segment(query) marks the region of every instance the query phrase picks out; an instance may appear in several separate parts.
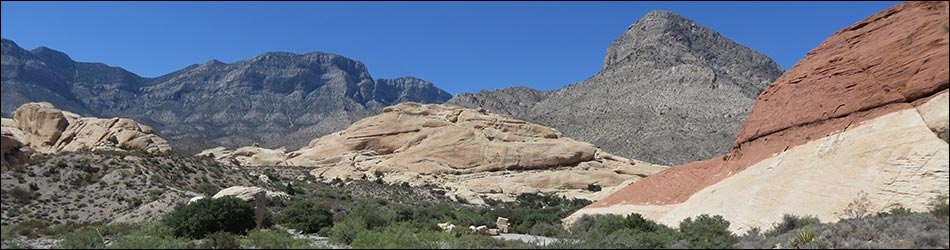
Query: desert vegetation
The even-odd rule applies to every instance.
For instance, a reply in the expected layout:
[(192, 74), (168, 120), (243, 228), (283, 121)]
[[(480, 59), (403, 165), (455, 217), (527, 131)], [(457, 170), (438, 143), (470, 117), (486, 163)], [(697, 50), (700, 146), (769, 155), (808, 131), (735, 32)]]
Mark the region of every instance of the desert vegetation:
[[(948, 243), (948, 213), (947, 198), (935, 199), (930, 211), (916, 212), (898, 207), (887, 212), (866, 215), (833, 223), (824, 223), (815, 218), (789, 215), (771, 228), (750, 230), (741, 236), (729, 231), (730, 222), (717, 215), (702, 215), (686, 219), (675, 228), (653, 222), (637, 214), (584, 216), (567, 228), (561, 226), (560, 219), (587, 205), (589, 201), (538, 194), (524, 194), (509, 202), (491, 200), (489, 206), (478, 206), (439, 198), (425, 192), (440, 192), (432, 188), (382, 184), (363, 180), (340, 180), (330, 183), (282, 180), (279, 175), (273, 175), (276, 180), (274, 187), (292, 188), (294, 195), (285, 199), (273, 199), (268, 202), (267, 222), (256, 226), (252, 207), (244, 201), (232, 198), (204, 199), (185, 205), (179, 205), (160, 219), (138, 224), (108, 224), (104, 223), (51, 225), (44, 221), (30, 220), (3, 228), (3, 248), (16, 248), (36, 243), (39, 239), (49, 239), (53, 246), (67, 248), (289, 248), (293, 249), (350, 247), (357, 248), (523, 248), (764, 248), (946, 248)], [(501, 239), (471, 231), (468, 226), (494, 225), (496, 217), (509, 218), (510, 233), (550, 237), (553, 241), (545, 244)], [(458, 226), (448, 231), (438, 227), (437, 223), (450, 223)]]

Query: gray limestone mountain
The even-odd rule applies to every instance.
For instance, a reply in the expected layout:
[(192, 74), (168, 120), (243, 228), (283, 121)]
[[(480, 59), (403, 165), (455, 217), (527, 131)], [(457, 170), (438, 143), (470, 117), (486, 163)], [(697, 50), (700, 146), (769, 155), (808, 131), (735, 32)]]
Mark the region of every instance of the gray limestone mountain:
[(417, 78), (373, 79), (363, 63), (339, 55), (317, 52), (302, 55), (290, 53), (265, 53), (250, 59), (229, 64), (214, 60), (155, 78), (144, 78), (117, 67), (110, 67), (100, 63), (75, 62), (65, 54), (45, 47), (28, 52), (9, 40), (3, 39), (2, 106), (3, 115), (7, 116), (21, 104), (33, 101), (45, 101), (82, 115), (105, 117), (115, 116), (127, 117), (151, 126), (181, 150), (192, 151), (218, 146), (233, 147), (254, 144), (270, 147), (282, 146), (296, 148), (304, 146), (309, 140), (344, 128), (353, 122), (378, 113), (384, 107), (401, 102), (442, 103), (452, 96), (433, 84)]
[[(544, 92), (521, 88), (512, 88), (473, 94), (459, 94), (445, 104), (469, 107), (482, 107), (497, 113), (509, 114), (515, 117), (555, 128), (571, 138), (581, 138), (618, 155), (660, 164), (678, 164), (708, 158), (728, 152), (756, 97), (767, 85), (783, 73), (782, 69), (768, 57), (728, 39), (709, 28), (667, 11), (652, 11), (630, 26), (608, 49), (602, 70), (587, 80), (569, 85), (559, 90)], [(524, 105), (511, 105), (517, 101)]]

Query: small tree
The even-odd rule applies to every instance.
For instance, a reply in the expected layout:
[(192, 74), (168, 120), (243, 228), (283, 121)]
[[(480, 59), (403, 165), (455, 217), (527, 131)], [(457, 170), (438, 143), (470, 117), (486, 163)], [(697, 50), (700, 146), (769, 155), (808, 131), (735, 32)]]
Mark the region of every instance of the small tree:
[(333, 215), (327, 206), (318, 203), (312, 200), (299, 199), (295, 199), (290, 202), (288, 207), (280, 214), (279, 218), (280, 222), (291, 228), (296, 229), (303, 233), (317, 233), (321, 228), (333, 226)]
[(185, 236), (197, 239), (203, 238), (208, 234), (221, 231), (237, 234), (244, 234), (246, 231), (255, 227), (255, 212), (253, 208), (244, 201), (233, 197), (228, 196), (216, 199), (201, 199), (188, 205), (180, 205), (176, 208), (164, 218), (163, 223), (172, 228), (176, 236)]
[(711, 216), (704, 214), (693, 219), (689, 218), (682, 221), (679, 228), (683, 238), (686, 240), (690, 248), (697, 249), (721, 249), (730, 248), (738, 242), (738, 237), (734, 236), (729, 230), (730, 223), (721, 216)]

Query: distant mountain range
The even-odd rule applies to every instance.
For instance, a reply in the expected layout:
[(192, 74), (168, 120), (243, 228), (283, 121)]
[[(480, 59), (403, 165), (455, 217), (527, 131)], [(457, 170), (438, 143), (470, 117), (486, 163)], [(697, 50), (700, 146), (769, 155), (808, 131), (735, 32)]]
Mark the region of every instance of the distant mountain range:
[(426, 80), (409, 77), (393, 79), (373, 79), (363, 63), (335, 54), (316, 52), (301, 55), (289, 53), (265, 53), (250, 59), (229, 64), (213, 60), (200, 65), (195, 65), (155, 78), (145, 78), (120, 68), (98, 63), (75, 62), (64, 53), (43, 46), (28, 52), (10, 40), (2, 39), (2, 114), (7, 118), (21, 104), (32, 101), (45, 101), (65, 110), (88, 116), (109, 117), (128, 117), (152, 126), (180, 150), (193, 151), (216, 146), (234, 147), (253, 144), (269, 147), (283, 146), (293, 148), (303, 147), (310, 139), (343, 129), (356, 120), (378, 113), (383, 107), (402, 102), (443, 103), (452, 96)]
[(554, 91), (541, 91), (520, 87), (458, 95), (446, 103), (468, 107), (483, 107), (495, 113), (507, 114), (532, 122), (556, 128), (567, 136), (588, 141), (610, 152), (634, 159), (661, 164), (679, 164), (708, 158), (728, 152), (756, 97), (766, 86), (783, 73), (782, 69), (768, 57), (728, 39), (709, 28), (667, 11), (652, 11), (633, 24), (608, 48), (602, 70), (591, 78)]
[(247, 60), (226, 64), (215, 60), (192, 66), (155, 78), (145, 78), (120, 68), (98, 63), (75, 62), (62, 52), (43, 47), (28, 51), (4, 38), (2, 57), (2, 112), (7, 118), (18, 105), (32, 101), (47, 101), (59, 108), (87, 116), (130, 118), (153, 127), (178, 149), (190, 152), (221, 146), (232, 148), (256, 144), (270, 148), (282, 146), (292, 150), (305, 146), (309, 140), (343, 129), (359, 119), (378, 114), (383, 107), (403, 102), (443, 103), (473, 108), (478, 107), (558, 129), (569, 137), (586, 141), (622, 156), (659, 164), (678, 164), (726, 153), (758, 94), (784, 71), (768, 57), (728, 39), (708, 28), (667, 11), (652, 11), (634, 23), (608, 48), (602, 70), (587, 80), (553, 91), (540, 91), (524, 87), (461, 94), (454, 97), (431, 83), (417, 78), (373, 79), (363, 63), (339, 55), (317, 52), (301, 55), (289, 53), (265, 53)]

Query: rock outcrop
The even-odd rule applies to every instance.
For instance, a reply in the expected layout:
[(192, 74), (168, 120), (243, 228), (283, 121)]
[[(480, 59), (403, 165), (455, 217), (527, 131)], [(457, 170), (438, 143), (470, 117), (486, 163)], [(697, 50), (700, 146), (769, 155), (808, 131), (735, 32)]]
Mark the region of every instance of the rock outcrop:
[(880, 212), (897, 206), (924, 211), (932, 199), (948, 193), (948, 145), (946, 140), (948, 123), (948, 35), (945, 29), (948, 18), (948, 4), (944, 2), (907, 2), (895, 6), (837, 32), (811, 52), (792, 69), (769, 86), (758, 98), (730, 153), (724, 156), (674, 167), (634, 183), (572, 215), (567, 223), (585, 214), (611, 213), (618, 214), (638, 213), (667, 225), (676, 226), (682, 219), (703, 214), (720, 214), (732, 222), (732, 230), (743, 231), (755, 227), (769, 229), (786, 214), (813, 215), (824, 221), (835, 221), (848, 216), (844, 210), (859, 203), (869, 212)]
[(489, 113), (483, 109), (471, 109), (433, 104), (404, 103), (384, 108), (382, 114), (360, 120), (344, 130), (311, 141), (309, 145), (286, 155), (263, 153), (267, 149), (251, 148), (244, 152), (256, 152), (247, 158), (230, 157), (239, 151), (231, 152), (221, 149), (208, 150), (204, 153), (214, 153), (220, 161), (254, 165), (257, 161), (249, 159), (266, 154), (268, 159), (280, 159), (281, 164), (264, 161), (269, 165), (306, 166), (317, 167), (310, 173), (323, 180), (344, 179), (376, 179), (395, 184), (407, 183), (414, 186), (432, 184), (451, 190), (450, 197), (458, 197), (474, 203), (480, 203), (486, 198), (509, 200), (518, 194), (542, 192), (596, 200), (618, 187), (661, 170), (666, 167), (615, 156), (601, 150), (588, 143), (565, 138), (556, 130), (504, 116)]
[(232, 186), (219, 191), (211, 198), (216, 199), (221, 198), (227, 196), (231, 196), (245, 201), (249, 201), (253, 200), (256, 195), (260, 193), (264, 193), (267, 198), (278, 198), (282, 197), (285, 198), (290, 196), (283, 192), (273, 191), (269, 191), (259, 187)]
[(82, 117), (76, 114), (60, 110), (49, 103), (27, 103), (18, 108), (13, 115), (13, 119), (3, 119), (3, 141), (2, 152), (4, 163), (11, 163), (15, 160), (21, 160), (33, 153), (55, 153), (65, 151), (77, 151), (83, 149), (95, 150), (100, 149), (134, 151), (138, 150), (153, 153), (168, 151), (172, 149), (167, 141), (158, 136), (152, 128), (129, 119), (121, 118), (113, 118), (107, 119), (88, 117)]
[(22, 131), (16, 127), (15, 123), (12, 119), (2, 118), (2, 127), (0, 127), (0, 157), (0, 164), (4, 165), (14, 163), (21, 162), (29, 158), (34, 151), (30, 148), (24, 146), (25, 139)]
[(269, 149), (251, 146), (242, 147), (232, 151), (222, 147), (215, 148), (202, 151), (196, 156), (204, 156), (211, 157), (220, 162), (236, 165), (245, 166), (287, 166), (287, 152), (283, 147), (275, 149)]
[(608, 151), (626, 157), (665, 165), (680, 164), (703, 159), (728, 152), (756, 97), (766, 85), (782, 74), (782, 69), (766, 56), (728, 39), (709, 28), (672, 13), (664, 11), (652, 11), (633, 24), (615, 41), (608, 47), (602, 70), (587, 80), (554, 91), (544, 92), (522, 88), (513, 88), (458, 95), (445, 104), (475, 108), (482, 107), (494, 113), (509, 114), (516, 118), (558, 129), (568, 137), (581, 138)]

